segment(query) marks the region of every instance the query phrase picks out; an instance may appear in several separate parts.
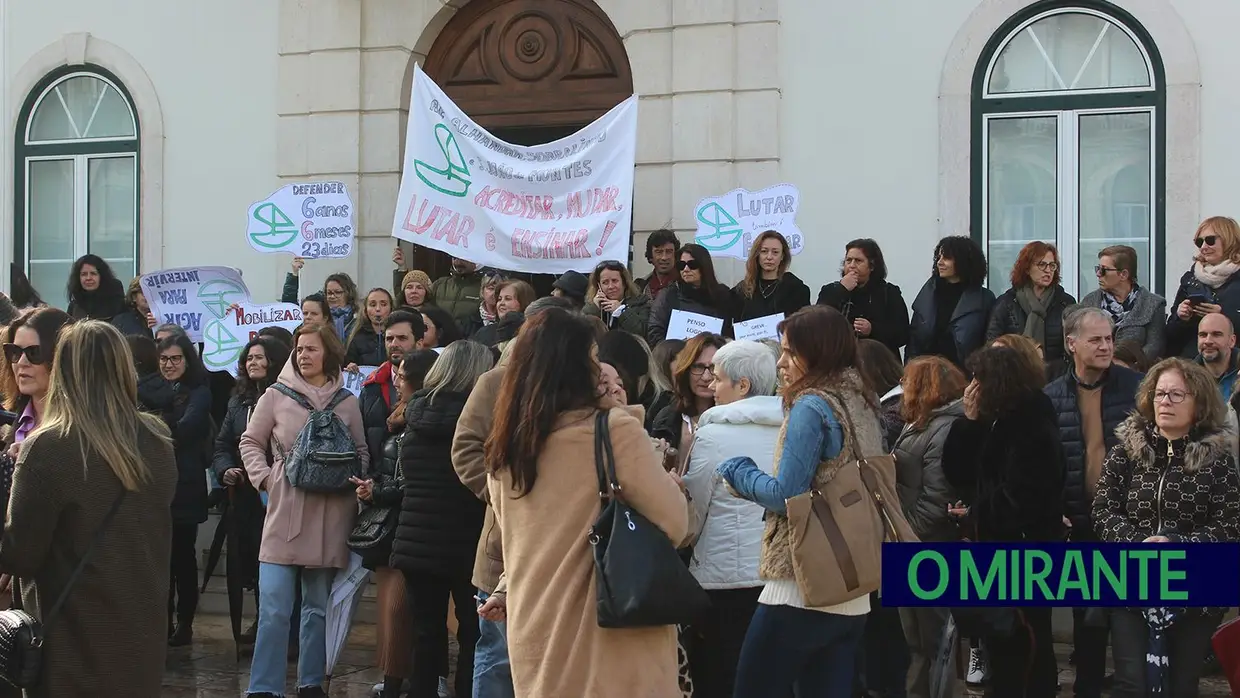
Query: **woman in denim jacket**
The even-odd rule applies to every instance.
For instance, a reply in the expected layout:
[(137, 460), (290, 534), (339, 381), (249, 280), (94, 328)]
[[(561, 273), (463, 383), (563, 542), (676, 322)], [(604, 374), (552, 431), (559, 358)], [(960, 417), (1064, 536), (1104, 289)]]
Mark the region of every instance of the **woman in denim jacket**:
[[(782, 352), (778, 365), (787, 415), (776, 447), (774, 477), (761, 471), (748, 456), (725, 460), (717, 469), (737, 494), (762, 506), (768, 514), (758, 572), (765, 584), (744, 642), (736, 677), (736, 698), (785, 697), (791, 694), (829, 698), (850, 698), (856, 654), (870, 607), (868, 593), (831, 607), (809, 608), (794, 578), (786, 500), (823, 485), (851, 454), (882, 454), (882, 436), (875, 396), (866, 388), (856, 368), (857, 341), (848, 320), (832, 307), (816, 306), (803, 309), (779, 325)], [(845, 433), (835, 415), (851, 415), (857, 443), (845, 444)]]

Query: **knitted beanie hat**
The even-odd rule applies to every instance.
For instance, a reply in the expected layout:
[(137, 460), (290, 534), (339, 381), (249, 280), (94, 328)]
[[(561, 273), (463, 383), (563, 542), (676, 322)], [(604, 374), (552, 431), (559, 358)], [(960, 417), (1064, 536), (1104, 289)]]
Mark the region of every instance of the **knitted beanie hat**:
[(420, 270), (410, 270), (403, 278), (401, 285), (402, 291), (409, 283), (414, 282), (420, 283), (429, 293), (431, 286), (431, 281), (428, 275), (424, 272)]

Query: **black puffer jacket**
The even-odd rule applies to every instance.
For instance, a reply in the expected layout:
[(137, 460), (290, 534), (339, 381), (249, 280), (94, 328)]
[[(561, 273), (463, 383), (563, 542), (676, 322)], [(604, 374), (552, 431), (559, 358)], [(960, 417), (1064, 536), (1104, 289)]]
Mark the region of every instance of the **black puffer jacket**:
[[(984, 344), (987, 325), (991, 310), (995, 303), (995, 297), (989, 289), (979, 287), (964, 290), (952, 313), (947, 329), (951, 336), (956, 356), (951, 358), (959, 365)], [(906, 363), (919, 356), (934, 353), (936, 325), (938, 310), (935, 295), (936, 277), (931, 277), (923, 286), (912, 306), (909, 340), (905, 354)]]
[(647, 334), (647, 340), (651, 347), (666, 339), (672, 311), (677, 310), (723, 319), (722, 335), (730, 337), (733, 333), (731, 320), (735, 312), (735, 302), (731, 291), (720, 283), (712, 296), (702, 288), (696, 288), (679, 281), (660, 292), (652, 308)]
[(942, 465), (947, 481), (970, 507), (969, 527), (976, 527), (976, 540), (1002, 542), (1027, 541), (1059, 541), (1063, 539), (1062, 507), (1064, 478), (1064, 464), (1055, 411), (1048, 397), (1039, 391), (1021, 398), (994, 421), (961, 419), (953, 423), (943, 446)]
[(376, 333), (360, 328), (350, 341), (346, 353), (345, 365), (356, 364), (360, 366), (378, 366), (387, 360), (382, 333)]
[(460, 580), (470, 580), (486, 507), (459, 479), (452, 464), (451, 449), (456, 426), (468, 396), (464, 393), (440, 392), (430, 399), (428, 389), (415, 393), (406, 412), (406, 431), (401, 447), (400, 461), (403, 472), (403, 498), (390, 564), (401, 571), (433, 573)]
[(121, 313), (111, 318), (110, 323), (125, 336), (138, 335), (153, 336), (151, 328), (149, 328), (145, 317), (138, 314), (137, 310), (131, 306)]
[(66, 312), (75, 319), (96, 319), (108, 322), (126, 309), (125, 290), (120, 281), (116, 279), (112, 279), (110, 284), (103, 286), (92, 292), (83, 292), (81, 296), (71, 299)]
[[(1048, 308), (1044, 325), (1044, 338), (1043, 351), (1048, 379), (1053, 380), (1063, 375), (1068, 369), (1064, 339), (1064, 312), (1075, 303), (1075, 299), (1060, 286), (1056, 285), (1052, 291), (1054, 296)], [(996, 299), (987, 328), (986, 340), (988, 344), (1004, 334), (1023, 334), (1028, 315), (1021, 307), (1016, 297), (1016, 289), (1010, 289)]]
[(224, 474), (227, 470), (236, 468), (241, 470), (241, 478), (233, 488), (230, 499), (233, 515), (237, 516), (238, 531), (244, 536), (248, 536), (244, 542), (250, 544), (253, 560), (245, 560), (252, 568), (251, 572), (257, 580), (257, 554), (265, 513), (259, 494), (250, 484), (239, 451), (239, 440), (248, 425), (248, 420), (256, 400), (247, 396), (234, 395), (230, 400), (224, 418), (220, 423), (214, 446), (211, 468), (218, 481), (222, 484)]
[(206, 472), (212, 461), (214, 449), (213, 421), (210, 413), (212, 398), (210, 389), (204, 385), (189, 387), (178, 383), (173, 386), (176, 393), (171, 410), (165, 413), (164, 418), (171, 430), (178, 472), (177, 488), (172, 504), (173, 523), (184, 524), (202, 523), (207, 520), (208, 504)]
[[(1085, 541), (1094, 539), (1090, 513), (1092, 502), (1086, 483), (1085, 446), (1078, 403), (1078, 380), (1072, 370), (1046, 386), (1044, 392), (1049, 397), (1056, 412), (1065, 460), (1064, 512), (1071, 522), (1073, 539)], [(1142, 374), (1115, 364), (1106, 374), (1102, 387), (1101, 403), (1104, 441), (1108, 452), (1119, 442), (1114, 430), (1129, 416), (1135, 406), (1135, 395), (1142, 379)]]
[(1178, 356), (1191, 359), (1198, 354), (1196, 336), (1201, 317), (1190, 315), (1189, 321), (1181, 320), (1177, 314), (1178, 307), (1190, 294), (1203, 295), (1222, 308), (1222, 312), (1232, 321), (1234, 326), (1240, 327), (1240, 273), (1232, 274), (1219, 288), (1213, 289), (1197, 279), (1194, 271), (1190, 269), (1182, 275), (1178, 289), (1173, 301), (1167, 308), (1169, 313), (1166, 323), (1166, 356)]
[(392, 367), (390, 362), (385, 362), (365, 380), (359, 396), (359, 402), (370, 460), (372, 464), (380, 462), (384, 444), (388, 437), (387, 421), (392, 406), (398, 399), (396, 389), (392, 383)]
[(882, 343), (890, 349), (898, 359), (901, 349), (909, 342), (909, 311), (899, 287), (886, 281), (873, 281), (864, 286), (860, 286), (849, 292), (839, 281), (822, 286), (816, 304), (833, 307), (845, 315), (849, 320), (865, 319), (870, 321), (872, 329), (869, 337)]
[(791, 272), (787, 272), (775, 282), (758, 282), (758, 286), (754, 289), (752, 297), (745, 297), (743, 281), (732, 288), (736, 308), (733, 321), (745, 321), (781, 313), (787, 317), (804, 307), (810, 304), (810, 289), (801, 279)]
[(958, 500), (956, 494), (945, 478), (942, 461), (944, 443), (954, 423), (964, 418), (963, 403), (958, 400), (933, 411), (922, 429), (912, 425), (902, 431), (894, 443), (892, 451), (896, 461), (897, 490), (905, 517), (921, 542), (941, 542), (958, 540), (959, 532), (947, 512), (948, 505)]
[(402, 482), (397, 476), (401, 445), (404, 433), (389, 434), (380, 450), (381, 457), (376, 461), (372, 461), (372, 468), (370, 476), (373, 482), (371, 506), (391, 508), (393, 512), (389, 518), (392, 524), (388, 534), (379, 544), (367, 550), (359, 551), (364, 566), (370, 570), (389, 565), (396, 529), (395, 524), (399, 517), (403, 494)]
[(172, 385), (157, 372), (139, 376), (137, 383), (137, 388), (139, 407), (143, 411), (162, 416), (168, 413), (172, 408), (176, 392)]
[(516, 311), (508, 313), (490, 325), (486, 325), (477, 330), (470, 338), (488, 347), (493, 347), (501, 343), (513, 339), (524, 321), (523, 313)]

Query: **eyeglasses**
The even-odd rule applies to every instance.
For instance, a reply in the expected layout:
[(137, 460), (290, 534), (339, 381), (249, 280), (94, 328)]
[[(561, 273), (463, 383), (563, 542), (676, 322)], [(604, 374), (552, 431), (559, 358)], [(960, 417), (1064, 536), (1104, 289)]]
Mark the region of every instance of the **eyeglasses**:
[(1182, 404), (1188, 396), (1186, 392), (1177, 390), (1167, 391), (1158, 390), (1154, 394), (1154, 402), (1157, 404), (1166, 400), (1173, 404)]
[(676, 266), (677, 270), (682, 270), (686, 269), (693, 270), (697, 270), (701, 267), (697, 260), (693, 259), (688, 260), (681, 260), (677, 261)]
[(1215, 246), (1218, 241), (1218, 236), (1214, 235), (1208, 235), (1193, 239), (1194, 243), (1197, 248), (1200, 248), (1204, 245)]
[(714, 368), (713, 364), (693, 363), (690, 368), (690, 374), (695, 378), (703, 376), (704, 374), (708, 374), (714, 377)]
[(1034, 265), (1039, 269), (1043, 271), (1054, 271), (1058, 270), (1059, 266), (1058, 262), (1051, 262), (1039, 261)]
[(1104, 276), (1111, 272), (1117, 272), (1120, 271), (1116, 268), (1108, 267), (1100, 265), (1096, 265), (1094, 269), (1096, 276)]
[(626, 268), (622, 263), (616, 260), (606, 260), (597, 264), (595, 271), (598, 272), (605, 270), (620, 272)]
[(324, 294), (328, 297), (337, 297), (346, 295), (344, 290), (329, 290)]
[(26, 347), (22, 347), (12, 343), (8, 343), (3, 346), (4, 355), (10, 364), (15, 364), (19, 362), (20, 358), (24, 355), (30, 364), (45, 364), (50, 357), (44, 357), (40, 345), (33, 345)]
[(159, 364), (173, 366), (182, 364), (185, 357), (182, 355), (168, 355), (159, 357)]

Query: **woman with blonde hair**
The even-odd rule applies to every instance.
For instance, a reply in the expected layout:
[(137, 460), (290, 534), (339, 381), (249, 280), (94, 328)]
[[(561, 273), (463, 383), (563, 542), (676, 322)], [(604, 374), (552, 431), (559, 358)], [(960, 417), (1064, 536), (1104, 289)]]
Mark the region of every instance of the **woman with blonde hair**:
[[(107, 322), (90, 320), (73, 324), (63, 332), (56, 352), (41, 424), (22, 444), (0, 547), (0, 571), (19, 578), (21, 604), (47, 628), (38, 686), (25, 691), (29, 698), (114, 697), (157, 698), (160, 694), (166, 654), (166, 612), (172, 531), (171, 502), (177, 485), (177, 470), (168, 429), (159, 417), (138, 411), (137, 378), (125, 338)], [(69, 582), (84, 555), (90, 557), (74, 583)]]
[(1197, 354), (1197, 331), (1201, 318), (1211, 313), (1221, 313), (1227, 316), (1235, 326), (1240, 327), (1240, 283), (1236, 283), (1240, 269), (1240, 225), (1233, 217), (1214, 216), (1203, 221), (1196, 230), (1193, 241), (1197, 248), (1192, 267), (1182, 275), (1166, 327), (1166, 355), (1193, 359)]
[[(1180, 357), (1163, 360), (1152, 368), (1138, 387), (1135, 412), (1115, 430), (1119, 441), (1106, 457), (1091, 512), (1096, 532), (1104, 543), (1147, 543), (1240, 542), (1240, 485), (1226, 427), (1226, 408), (1211, 372)], [(1110, 615), (1112, 652), (1115, 669), (1113, 694), (1117, 698), (1136, 698), (1159, 691), (1180, 698), (1196, 698), (1202, 660), (1211, 646), (1211, 638), (1226, 608), (1164, 608), (1140, 610), (1116, 607)], [(1148, 671), (1155, 658), (1162, 667), (1162, 691), (1150, 685)], [(1162, 631), (1164, 646), (1161, 650), (1148, 642), (1152, 630)]]
[(638, 289), (627, 266), (617, 260), (602, 261), (590, 275), (586, 295), (585, 314), (604, 319), (609, 329), (620, 329), (643, 338), (646, 336), (650, 310), (649, 298)]
[(732, 292), (736, 299), (737, 312), (734, 321), (743, 321), (782, 313), (785, 318), (810, 304), (810, 288), (798, 277), (788, 270), (792, 261), (791, 250), (786, 238), (778, 231), (768, 230), (758, 235), (750, 247), (744, 279), (732, 288)]

